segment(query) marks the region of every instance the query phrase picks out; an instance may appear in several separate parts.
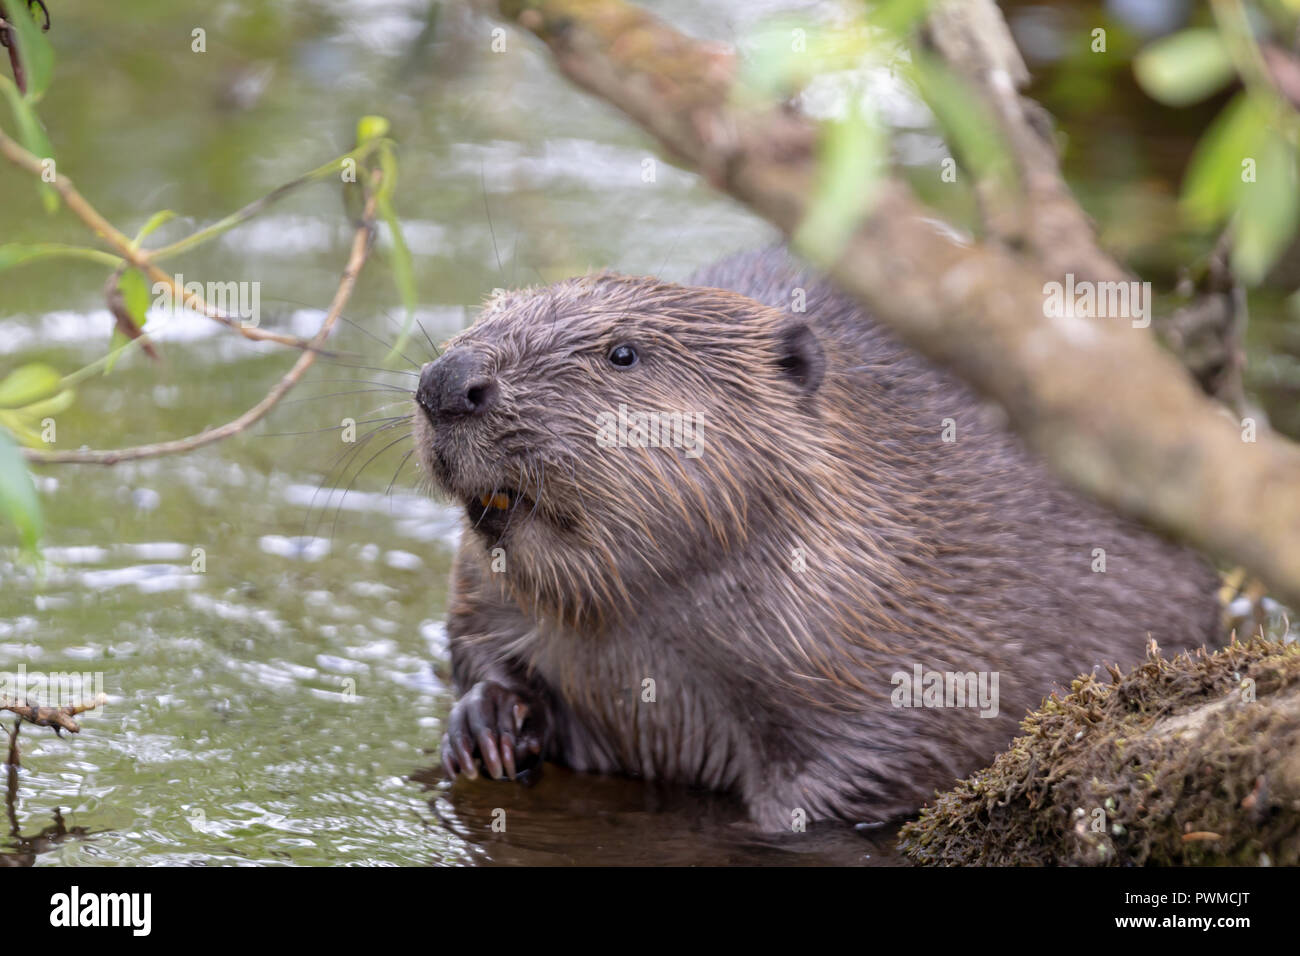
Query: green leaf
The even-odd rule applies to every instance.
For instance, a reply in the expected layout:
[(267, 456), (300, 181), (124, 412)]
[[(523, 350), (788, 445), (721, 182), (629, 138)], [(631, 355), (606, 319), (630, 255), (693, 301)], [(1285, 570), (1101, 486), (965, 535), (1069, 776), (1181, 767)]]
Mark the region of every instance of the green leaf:
[(933, 0), (883, 0), (871, 6), (866, 16), (867, 22), (902, 36), (910, 32), (928, 13)]
[(880, 53), (878, 38), (863, 30), (835, 30), (822, 28), (805, 20), (782, 17), (764, 21), (745, 41), (748, 54), (742, 61), (742, 81), (734, 92), (738, 94), (755, 94), (768, 98), (784, 97), (805, 86), (817, 75), (861, 67), (864, 57)]
[(377, 196), (378, 203), (390, 201), (395, 192), (398, 179), (398, 169), (396, 157), (390, 145), (386, 144), (379, 150), (378, 159), (382, 175)]
[(1150, 96), (1169, 106), (1183, 106), (1202, 100), (1227, 85), (1235, 77), (1236, 72), (1227, 48), (1218, 32), (1210, 28), (1194, 28), (1185, 30), (1152, 43), (1135, 58), (1134, 71), (1137, 81)]
[(33, 554), (37, 553), (44, 530), (42, 510), (32, 479), (19, 447), (8, 434), (0, 431), (0, 516), (16, 526), (22, 546)]
[(1233, 272), (1247, 285), (1258, 284), (1288, 245), (1294, 235), (1300, 216), (1300, 191), (1297, 187), (1295, 151), (1291, 143), (1279, 136), (1273, 136), (1263, 143), (1256, 169), (1255, 181), (1243, 183), (1239, 193), (1238, 215), (1234, 225), (1232, 260)]
[(30, 447), (39, 447), (42, 443), (41, 436), (30, 427), (27, 420), (16, 412), (0, 409), (0, 431), (6, 430), (23, 445)]
[(280, 186), (239, 210), (200, 230), (158, 249), (151, 250), (151, 259), (156, 262), (173, 257), (203, 244), (251, 219), (273, 203), (282, 199), (301, 187), (323, 179), (336, 177), (346, 159), (352, 159), (359, 163), (383, 142), (375, 141), (353, 150), (316, 168), (308, 173)]
[(48, 397), (59, 390), (62, 382), (62, 376), (50, 366), (38, 363), (32, 363), (16, 369), (0, 381), (0, 408), (17, 409)]
[(885, 134), (875, 120), (853, 111), (847, 118), (826, 123), (824, 127), (817, 173), (818, 181), (809, 209), (793, 238), (796, 248), (818, 265), (829, 266), (838, 258), (847, 242), (875, 201), (886, 157), (887, 147)]
[(804, 40), (804, 49), (796, 49), (794, 30), (806, 31), (806, 27), (778, 22), (764, 23), (745, 43), (750, 53), (742, 62), (742, 88), (752, 89), (762, 96), (772, 98), (782, 96), (805, 85), (813, 72)]
[(105, 358), (104, 371), (105, 376), (109, 375), (112, 371), (124, 350), (130, 347), (133, 340), (119, 329), (115, 327), (112, 333), (110, 341), (109, 352)]
[(385, 117), (376, 115), (363, 116), (358, 122), (357, 131), (357, 141), (358, 145), (387, 136), (390, 129), (390, 123)]
[(142, 329), (146, 321), (147, 312), (152, 300), (150, 286), (144, 276), (137, 269), (129, 269), (123, 274), (118, 283), (129, 316), (138, 328)]
[(996, 121), (985, 104), (939, 60), (916, 51), (914, 58), (914, 78), (921, 94), (939, 122), (949, 142), (964, 163), (980, 177), (1000, 179), (1009, 186), (1012, 182), (1014, 167)]
[(75, 392), (69, 388), (68, 387), (48, 398), (33, 402), (17, 409), (8, 409), (0, 408), (0, 428), (6, 429), (22, 444), (36, 448), (44, 447), (45, 443), (38, 429), (47, 417), (57, 415), (70, 408), (75, 399)]
[(133, 249), (138, 249), (144, 239), (162, 225), (174, 218), (176, 214), (170, 210), (163, 210), (151, 216), (134, 238), (131, 245)]
[[(11, 105), (18, 126), (19, 140), (26, 149), (40, 159), (53, 159), (53, 150), (44, 129), (31, 104), (30, 99), (21, 95), (16, 86), (8, 77), (0, 75), (0, 88)], [(50, 185), (42, 181), (37, 184), (46, 211), (51, 214), (58, 210), (59, 199), (57, 191)]]
[(27, 5), (26, 0), (16, 0), (5, 7), (12, 12), (8, 18), (12, 26), (20, 62), (26, 77), (27, 98), (33, 102), (39, 101), (48, 87), (52, 77), (54, 61), (53, 49), (37, 21), (38, 16), (43, 23), (43, 15)]
[[(143, 329), (147, 318), (147, 312), (152, 300), (149, 283), (137, 269), (127, 269), (118, 280), (118, 287), (127, 316), (137, 329)], [(115, 328), (110, 345), (110, 352), (105, 366), (104, 375), (110, 374), (122, 352), (133, 340), (119, 328)]]
[(1270, 103), (1260, 96), (1242, 92), (1237, 95), (1215, 119), (1194, 149), (1184, 180), (1180, 205), (1183, 213), (1193, 225), (1206, 229), (1219, 224), (1237, 207), (1237, 197), (1243, 184), (1243, 160), (1259, 158), (1263, 143), (1269, 138)]
[(21, 416), (38, 422), (43, 418), (59, 414), (71, 407), (75, 400), (75, 394), (74, 390), (66, 388), (51, 397), (24, 406), (18, 410)]
[(0, 270), (42, 258), (56, 257), (79, 258), (116, 267), (121, 261), (119, 257), (93, 248), (54, 243), (8, 243), (0, 246)]

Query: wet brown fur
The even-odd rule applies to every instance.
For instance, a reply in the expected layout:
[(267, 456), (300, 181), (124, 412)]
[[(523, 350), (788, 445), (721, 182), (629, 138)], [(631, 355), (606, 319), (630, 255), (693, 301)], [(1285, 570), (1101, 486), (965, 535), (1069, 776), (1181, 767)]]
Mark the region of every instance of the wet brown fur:
[[(418, 409), (414, 428), (425, 470), (456, 501), (500, 488), (519, 496), (500, 541), (468, 526), (455, 562), (448, 628), (458, 694), (487, 679), (513, 689), (549, 715), (546, 757), (581, 770), (630, 773), (737, 792), (764, 828), (789, 828), (798, 809), (810, 819), (881, 820), (913, 810), (939, 788), (980, 767), (1009, 742), (1019, 719), (1047, 693), (1101, 662), (1139, 660), (1149, 634), (1171, 649), (1213, 640), (1215, 575), (1203, 561), (1068, 491), (1027, 454), (962, 384), (903, 348), (826, 283), (799, 270), (780, 249), (726, 259), (684, 285), (606, 274), (500, 295), (449, 348), (474, 350), (500, 385), (500, 402), (484, 417), (437, 429)], [(677, 449), (597, 448), (595, 416), (622, 403), (634, 410), (703, 413), (703, 454), (692, 460)], [(1000, 714), (988, 720), (972, 709), (901, 709), (891, 706), (892, 673), (926, 670), (999, 672)], [(825, 369), (818, 382), (800, 381), (780, 362), (791, 353)], [(620, 343), (635, 346), (642, 360), (630, 370), (608, 364), (609, 350)], [(505, 573), (491, 572), (492, 548), (504, 549)], [(795, 289), (806, 290), (806, 312), (789, 311)], [(1093, 572), (1094, 548), (1106, 550), (1106, 573)], [(945, 418), (955, 421), (957, 442), (941, 441)], [(655, 702), (641, 700), (646, 678), (654, 680)]]

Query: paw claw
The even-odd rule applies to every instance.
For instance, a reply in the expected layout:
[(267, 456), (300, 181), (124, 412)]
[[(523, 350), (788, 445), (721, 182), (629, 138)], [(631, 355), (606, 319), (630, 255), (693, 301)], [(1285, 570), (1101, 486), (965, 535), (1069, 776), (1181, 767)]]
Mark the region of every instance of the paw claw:
[(515, 758), (514, 753), (516, 744), (513, 737), (508, 732), (501, 734), (500, 746), (502, 763), (509, 779), (514, 780), (517, 775)]
[(491, 732), (485, 730), (478, 737), (479, 752), (482, 758), (485, 770), (493, 779), (500, 779), (503, 774), (502, 762), (497, 743)]
[(476, 779), (478, 775), (477, 763), (466, 739), (461, 738), (456, 741), (454, 746), (461, 765), (461, 773), (470, 779)]
[(539, 718), (544, 718), (545, 710), (536, 710), (514, 690), (491, 681), (483, 681), (473, 686), (453, 707), (442, 746), (443, 766), (450, 778), (461, 775), (471, 779), (478, 778), (480, 761), (484, 775), (496, 779), (520, 780), (534, 767), (543, 751), (544, 727), (539, 725)]

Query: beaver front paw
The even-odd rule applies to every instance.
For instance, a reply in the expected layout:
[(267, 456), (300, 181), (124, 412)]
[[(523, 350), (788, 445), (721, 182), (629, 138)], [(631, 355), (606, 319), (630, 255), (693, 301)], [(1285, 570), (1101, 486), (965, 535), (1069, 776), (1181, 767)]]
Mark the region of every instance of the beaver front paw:
[(482, 681), (473, 686), (452, 708), (441, 748), (443, 764), (449, 778), (461, 773), (472, 780), (478, 776), (477, 762), (481, 760), (486, 771), (493, 779), (518, 779), (523, 772), (540, 763), (545, 733), (544, 709), (528, 698), (494, 681)]

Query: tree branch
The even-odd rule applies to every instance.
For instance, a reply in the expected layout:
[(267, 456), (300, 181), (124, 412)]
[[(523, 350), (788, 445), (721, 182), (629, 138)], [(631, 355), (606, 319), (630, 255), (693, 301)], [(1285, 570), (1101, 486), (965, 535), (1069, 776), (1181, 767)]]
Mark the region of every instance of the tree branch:
[(121, 462), (187, 452), (242, 432), (267, 414), (300, 379), (315, 361), (320, 348), (331, 333), (348, 302), (369, 252), (381, 173), (375, 171), (360, 223), (353, 236), (349, 258), (325, 318), (315, 336), (306, 343), (306, 347), (292, 367), (261, 400), (237, 418), (221, 426), (185, 438), (116, 450), (81, 450), (62, 452), (23, 448), (23, 453), (29, 461), (43, 464), (68, 463), (111, 465)]
[(1023, 246), (1041, 261), (1044, 270), (1058, 276), (1069, 272), (1096, 281), (1130, 281), (1133, 276), (1096, 246), (1094, 226), (1073, 198), (1060, 172), (1057, 154), (1051, 138), (1051, 120), (1038, 104), (1021, 96), (1018, 91), (1029, 83), (1029, 74), (1000, 11), (991, 0), (936, 3), (929, 20), (929, 35), (945, 61), (969, 82), (991, 109), (1019, 171), (1019, 193), (1012, 195), (983, 188), (981, 196), (981, 212), (989, 231), (1013, 249)]
[[(57, 733), (62, 730), (77, 734), (80, 730), (80, 725), (73, 718), (81, 713), (98, 708), (106, 703), (108, 698), (103, 693), (77, 704), (57, 707), (45, 705), (37, 705), (0, 696), (0, 711), (10, 711), (22, 719), (39, 726), (53, 727)], [(11, 742), (11, 757), (7, 762), (16, 766), (15, 749)]]
[[(66, 176), (57, 173), (48, 182), (60, 195), (69, 208), (88, 227), (118, 253), (127, 262), (142, 272), (155, 282), (164, 284), (173, 291), (174, 300), (228, 327), (247, 338), (258, 341), (268, 341), (301, 349), (311, 347), (306, 340), (246, 325), (237, 317), (228, 316), (209, 304), (196, 292), (188, 292), (154, 263), (152, 251), (136, 248), (131, 239), (111, 224), (77, 190)], [(44, 180), (46, 172), (42, 160), (0, 131), (0, 154), (17, 166)]]
[[(1300, 448), (1265, 432), (1253, 444), (1243, 441), (1237, 424), (1201, 393), (1174, 359), (1159, 348), (1149, 330), (1132, 328), (1128, 321), (1046, 317), (1043, 284), (1062, 280), (1061, 268), (1104, 279), (1118, 269), (1097, 249), (1083, 215), (1039, 150), (1022, 156), (1027, 200), (1050, 205), (1028, 207), (1031, 217), (1054, 220), (1032, 226), (1030, 255), (999, 241), (965, 243), (934, 225), (934, 216), (896, 179), (883, 184), (878, 200), (835, 262), (818, 263), (847, 292), (915, 349), (952, 369), (1007, 410), (1011, 425), (1064, 477), (1104, 502), (1254, 571), (1285, 599), (1300, 604)], [(619, 0), (500, 0), (490, 6), (545, 41), (559, 70), (578, 85), (621, 109), (675, 155), (790, 236), (804, 219), (813, 191), (815, 129), (809, 121), (776, 107), (743, 109), (732, 104), (730, 75), (702, 45)], [(1003, 124), (1019, 122), (1009, 107), (999, 111)], [(993, 69), (985, 86), (1000, 87)]]

